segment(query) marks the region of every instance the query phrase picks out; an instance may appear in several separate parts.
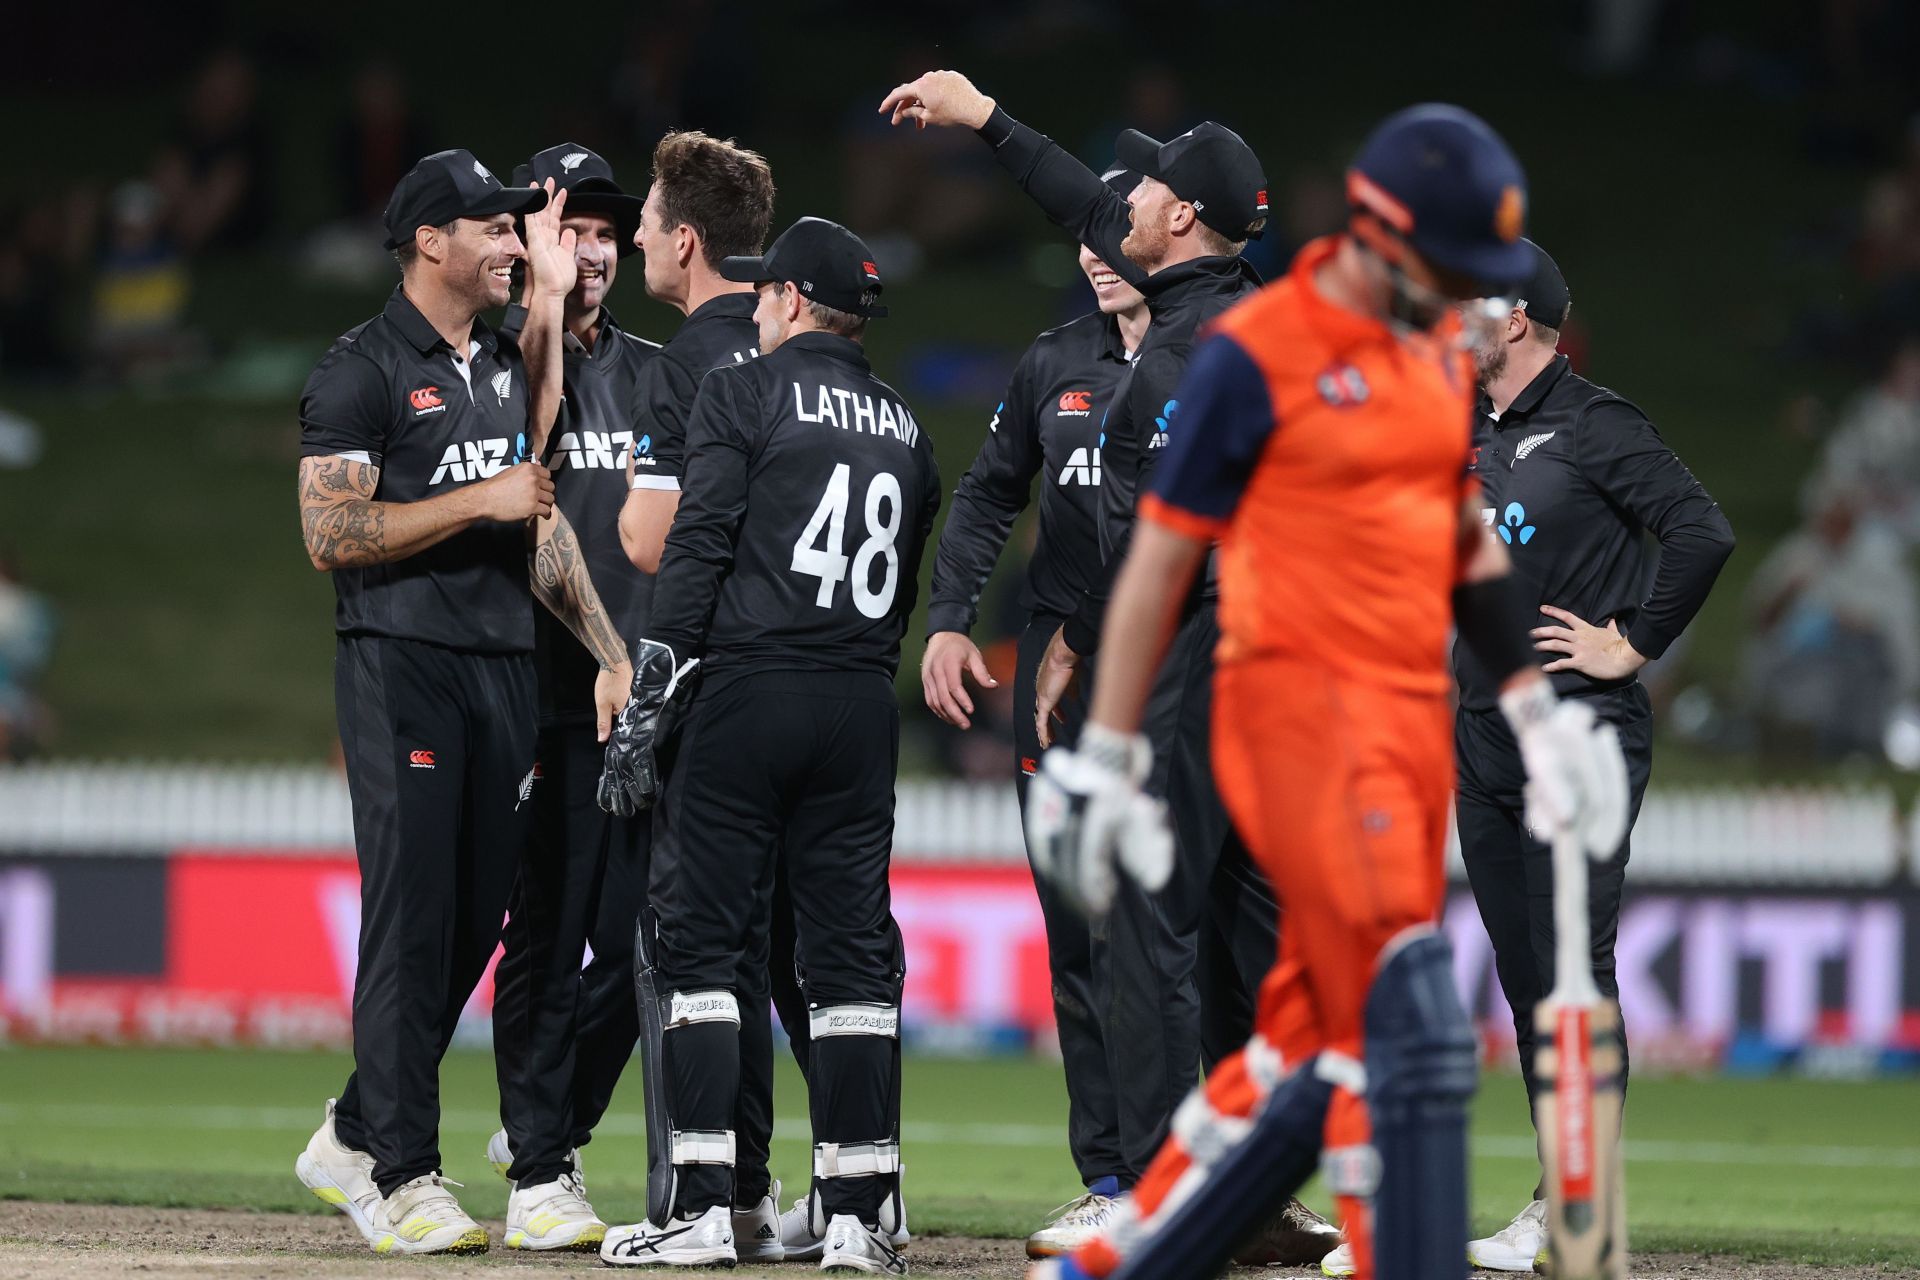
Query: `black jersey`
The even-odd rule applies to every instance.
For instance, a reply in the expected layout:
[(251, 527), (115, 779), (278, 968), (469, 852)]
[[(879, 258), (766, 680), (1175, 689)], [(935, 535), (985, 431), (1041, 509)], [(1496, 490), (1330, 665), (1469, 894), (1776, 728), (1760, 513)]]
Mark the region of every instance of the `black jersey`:
[(969, 631), (977, 616), (977, 602), (1019, 514), (1028, 505), (1035, 477), (1040, 475), (1038, 537), (1027, 571), (1024, 601), (1030, 611), (1061, 619), (1073, 610), (1101, 564), (1096, 525), (1103, 475), (1103, 423), (1129, 362), (1116, 319), (1096, 312), (1042, 333), (1019, 360), (970, 470), (958, 482), (935, 558), (927, 631)]
[[(1637, 651), (1652, 659), (1664, 653), (1697, 612), (1734, 545), (1732, 529), (1718, 506), (1635, 405), (1575, 374), (1561, 355), (1539, 374), (1495, 421), (1483, 396), (1476, 412), (1473, 467), (1480, 480), (1483, 517), (1507, 546), (1515, 580), (1528, 600), (1565, 609), (1596, 627), (1614, 619)], [(1456, 643), (1454, 657), (1462, 707), (1480, 711), (1496, 704), (1499, 680), (1478, 663), (1466, 646)], [(1633, 683), (1635, 677), (1605, 685), (1575, 671), (1559, 671), (1550, 677), (1561, 694), (1586, 693)], [(1661, 552), (1650, 591), (1647, 586), (1645, 533), (1657, 536)], [(1550, 617), (1540, 617), (1539, 625), (1562, 625)], [(1547, 652), (1543, 665), (1564, 655)]]
[(679, 491), (685, 466), (687, 421), (702, 379), (709, 370), (722, 365), (741, 363), (758, 356), (758, 330), (752, 318), (756, 303), (755, 293), (727, 293), (709, 299), (686, 317), (680, 327), (642, 371), (633, 408), (633, 488)]
[[(1090, 654), (1096, 646), (1110, 588), (1131, 536), (1137, 496), (1150, 488), (1150, 476), (1178, 413), (1175, 394), (1199, 327), (1261, 286), (1259, 274), (1240, 257), (1202, 257), (1148, 274), (1120, 250), (1131, 225), (1129, 204), (1087, 167), (1044, 136), (997, 108), (978, 134), (994, 148), (996, 159), (1054, 222), (1085, 244), (1146, 297), (1153, 319), (1105, 424), (1100, 530), (1103, 565), (1065, 624), (1065, 638), (1075, 653)], [(1200, 595), (1215, 594), (1215, 563), (1211, 557)]]
[(869, 670), (891, 678), (898, 666), (901, 635), (914, 605), (921, 559), (939, 503), (939, 478), (932, 445), (898, 394), (874, 376), (860, 343), (811, 330), (790, 338), (772, 353), (744, 364), (716, 368), (703, 381), (688, 428), (685, 485), (658, 576), (651, 638), (670, 644), (680, 657), (704, 655), (708, 680), (753, 670)]
[[(397, 287), (380, 315), (338, 338), (308, 378), (300, 403), (302, 457), (349, 456), (380, 468), (373, 499), (397, 504), (423, 501), (492, 476), (527, 456), (527, 382), (516, 350), (475, 319), (468, 352), (456, 353)], [(332, 570), (337, 596), (336, 629), (340, 634), (386, 636), (481, 652), (525, 652), (534, 646), (533, 608), (528, 581), (526, 530), (521, 522), (482, 521), (412, 556), (382, 564)]]
[[(639, 380), (660, 345), (628, 334), (604, 307), (592, 352), (569, 332), (563, 333), (564, 404), (549, 443), (546, 463), (552, 471), (557, 504), (574, 530), (596, 590), (617, 633), (630, 648), (646, 631), (654, 578), (630, 563), (619, 541), (618, 520), (626, 489), (625, 464), (635, 442), (632, 424)], [(600, 666), (568, 627), (544, 608), (535, 609), (536, 650), (542, 720), (591, 723), (596, 713), (592, 694)], [(510, 307), (500, 330), (503, 338), (517, 340), (525, 319), (524, 308)]]

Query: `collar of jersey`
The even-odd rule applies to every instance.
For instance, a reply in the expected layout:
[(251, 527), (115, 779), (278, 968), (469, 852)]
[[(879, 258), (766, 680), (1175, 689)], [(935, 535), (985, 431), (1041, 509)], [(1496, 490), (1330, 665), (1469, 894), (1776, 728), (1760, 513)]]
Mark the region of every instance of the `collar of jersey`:
[[(383, 311), (384, 315), (416, 349), (425, 354), (440, 348), (452, 348), (404, 293), (403, 286), (396, 286)], [(472, 321), (471, 340), (478, 342), (482, 350), (490, 353), (495, 350), (495, 335), (480, 317), (476, 316)]]
[(1149, 275), (1139, 286), (1141, 293), (1153, 304), (1164, 307), (1191, 292), (1206, 292), (1224, 287), (1238, 289), (1248, 282), (1257, 287), (1263, 283), (1256, 269), (1242, 257), (1213, 255), (1187, 260)]
[(1535, 411), (1570, 368), (1570, 358), (1563, 354), (1556, 356), (1515, 398), (1500, 418), (1501, 425), (1506, 425), (1513, 415), (1528, 415)]
[(702, 320), (718, 317), (738, 317), (751, 318), (757, 303), (757, 296), (754, 292), (721, 294), (709, 299), (688, 315), (680, 328), (684, 329)]
[(793, 336), (781, 345), (781, 350), (791, 347), (801, 351), (811, 351), (854, 364), (863, 370), (870, 370), (870, 364), (861, 344), (843, 336), (818, 330), (811, 330)]

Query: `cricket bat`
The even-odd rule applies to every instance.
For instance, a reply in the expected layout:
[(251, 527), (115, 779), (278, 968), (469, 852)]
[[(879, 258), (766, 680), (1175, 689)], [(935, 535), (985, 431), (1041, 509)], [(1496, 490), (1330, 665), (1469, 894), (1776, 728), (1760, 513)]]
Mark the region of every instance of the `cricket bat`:
[(1619, 1142), (1622, 1116), (1620, 1018), (1616, 1003), (1602, 1000), (1592, 977), (1588, 907), (1588, 868), (1585, 852), (1574, 834), (1562, 830), (1553, 839), (1554, 909), (1556, 938), (1555, 987), (1536, 1008), (1536, 1070), (1540, 1086), (1535, 1119), (1545, 1171), (1548, 1203), (1547, 1274), (1559, 1280), (1625, 1280), (1627, 1265), (1624, 1189)]

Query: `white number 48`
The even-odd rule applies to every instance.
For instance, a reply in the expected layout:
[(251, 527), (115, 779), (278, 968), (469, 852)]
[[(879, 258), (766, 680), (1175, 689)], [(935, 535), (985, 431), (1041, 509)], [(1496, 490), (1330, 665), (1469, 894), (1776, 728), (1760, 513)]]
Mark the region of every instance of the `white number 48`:
[[(888, 615), (898, 586), (899, 560), (896, 544), (902, 520), (902, 497), (899, 479), (889, 472), (876, 472), (863, 500), (867, 536), (851, 559), (851, 600), (862, 615), (876, 620)], [(843, 551), (851, 482), (851, 467), (846, 463), (837, 464), (821, 499), (793, 548), (790, 570), (819, 580), (814, 603), (821, 608), (831, 608), (836, 587), (849, 576), (849, 558)], [(875, 557), (885, 557), (885, 576), (877, 592), (868, 586)]]

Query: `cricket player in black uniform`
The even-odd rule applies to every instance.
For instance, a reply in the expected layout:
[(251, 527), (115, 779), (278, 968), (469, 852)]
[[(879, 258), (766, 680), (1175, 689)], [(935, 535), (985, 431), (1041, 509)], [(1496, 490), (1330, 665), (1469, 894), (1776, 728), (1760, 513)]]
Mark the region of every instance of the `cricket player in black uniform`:
[[(1575, 374), (1555, 349), (1571, 303), (1562, 274), (1548, 254), (1532, 245), (1536, 268), (1517, 299), (1498, 299), (1474, 354), (1481, 389), (1473, 443), (1485, 519), (1506, 545), (1515, 581), (1542, 615), (1533, 635), (1558, 696), (1582, 699), (1600, 720), (1616, 726), (1627, 764), (1632, 817), (1637, 815), (1651, 771), (1652, 724), (1648, 695), (1636, 676), (1641, 666), (1664, 653), (1698, 612), (1735, 543), (1725, 515), (1635, 404)], [(1471, 887), (1494, 947), (1497, 974), (1513, 1015), (1529, 1102), (1536, 1093), (1534, 1011), (1555, 977), (1551, 852), (1524, 824), (1525, 764), (1498, 704), (1498, 682), (1466, 646), (1455, 644), (1454, 664), (1461, 702), (1456, 723), (1458, 833)], [(1594, 979), (1604, 997), (1618, 999), (1614, 951), (1630, 836), (1611, 861), (1590, 866), (1590, 922)], [(1530, 1272), (1546, 1237), (1544, 1193), (1536, 1186), (1532, 1203), (1496, 1235), (1468, 1243), (1469, 1257), (1484, 1269)], [(1649, 590), (1644, 560), (1648, 531), (1658, 540), (1660, 558)]]
[[(528, 841), (535, 758), (534, 595), (571, 628), (599, 665), (594, 697), (602, 726), (624, 702), (630, 668), (539, 456), (560, 398), (559, 325), (575, 277), (573, 234), (561, 228), (565, 193), (505, 188), (467, 150), (426, 156), (399, 181), (384, 215), (402, 279), (382, 314), (338, 339), (310, 376), (301, 403), (300, 511), (311, 563), (333, 573), (337, 594), (336, 696), (361, 877), (361, 931), (354, 997), (355, 1073), (296, 1163), (297, 1176), (320, 1198), (347, 1213), (377, 1253), (485, 1252), (488, 1236), (460, 1207), (439, 1176), (437, 1070), (461, 1011), (497, 941), (510, 887)], [(477, 319), (480, 312), (506, 303), (512, 266), (526, 258), (531, 266), (525, 360)], [(527, 249), (514, 230), (514, 214), (526, 215)]]
[(873, 375), (861, 345), (868, 319), (882, 315), (879, 274), (865, 245), (840, 225), (805, 217), (760, 257), (727, 258), (725, 277), (757, 285), (761, 358), (708, 374), (689, 422), (682, 502), (666, 544), (649, 637), (640, 645), (635, 701), (608, 743), (608, 784), (642, 807), (659, 798), (653, 888), (674, 1170), (670, 1214), (608, 1233), (600, 1256), (613, 1264), (733, 1264), (736, 1253), (730, 1219), (743, 1004), (758, 997), (739, 983), (754, 938), (768, 931), (775, 860), (786, 862), (812, 1043), (808, 1080), (815, 1149), (810, 1228), (825, 1240), (821, 1268), (906, 1273), (889, 1236), (901, 1225), (898, 1192), (899, 1011), (905, 960), (887, 886), (899, 741), (893, 676), (940, 490), (932, 446), (897, 393)]
[[(759, 352), (753, 286), (722, 278), (717, 267), (727, 257), (760, 254), (771, 225), (775, 188), (769, 165), (758, 153), (697, 131), (667, 133), (654, 149), (652, 178), (634, 240), (641, 252), (647, 294), (683, 313), (685, 321), (643, 371), (633, 410), (627, 493), (618, 519), (620, 541), (631, 563), (648, 575), (658, 572), (666, 536), (679, 505), (686, 457), (686, 427), (701, 379), (713, 368), (751, 361)], [(773, 1043), (767, 996), (771, 983), (771, 942), (764, 937), (741, 982), (755, 984), (756, 996), (743, 1002), (741, 1092), (737, 1119), (736, 1233), (743, 1241), (742, 1260), (778, 1260), (783, 1254), (768, 1159), (772, 1133)], [(650, 1181), (658, 1191), (670, 1166), (665, 1136), (648, 1129)], [(660, 871), (657, 852), (650, 857), (649, 879)]]
[[(1051, 746), (1053, 718), (1084, 657), (1094, 654), (1112, 581), (1132, 536), (1135, 503), (1178, 421), (1177, 387), (1199, 327), (1260, 287), (1260, 277), (1240, 255), (1247, 241), (1262, 234), (1269, 209), (1260, 161), (1234, 131), (1210, 121), (1164, 144), (1130, 129), (1115, 141), (1119, 163), (1143, 178), (1125, 199), (1041, 133), (1019, 123), (956, 71), (935, 71), (894, 89), (880, 105), (896, 123), (972, 127), (1041, 210), (1141, 290), (1151, 311), (1152, 324), (1105, 421), (1099, 531), (1104, 565), (1046, 648), (1035, 684), (1039, 744)], [(1130, 883), (1115, 897), (1094, 978), (1118, 1102), (1127, 1187), (1153, 1158), (1200, 1069), (1237, 1048), (1251, 1031), (1256, 994), (1276, 945), (1278, 906), (1234, 830), (1214, 787), (1211, 763), (1212, 654), (1219, 638), (1212, 562), (1157, 681), (1145, 724), (1154, 755), (1146, 789), (1167, 799), (1178, 851), (1173, 880), (1156, 895)], [(1294, 1202), (1239, 1254), (1243, 1261), (1297, 1263), (1319, 1259), (1337, 1243), (1337, 1231)]]
[[(1046, 647), (1101, 567), (1097, 528), (1104, 420), (1150, 322), (1146, 301), (1119, 273), (1082, 245), (1079, 264), (1094, 289), (1099, 310), (1039, 335), (1017, 364), (972, 466), (959, 482), (935, 558), (922, 677), (927, 705), (947, 723), (968, 729), (973, 706), (962, 677), (989, 688), (997, 684), (968, 633), (976, 620), (978, 599), (1039, 476), (1039, 530), (1023, 591), (1029, 615), (1019, 643), (1015, 685), (1015, 779), (1022, 810), (1040, 752), (1034, 715), (1034, 678)], [(1121, 1149), (1116, 1090), (1094, 993), (1094, 932), (1049, 880), (1035, 876), (1047, 937), (1055, 1017), (1069, 1099), (1068, 1143), (1086, 1193), (1065, 1205), (1029, 1239), (1029, 1248), (1047, 1254), (1071, 1251), (1106, 1220), (1128, 1171)], [(1084, 707), (1077, 688), (1062, 702), (1056, 738), (1072, 742)], [(1137, 186), (1137, 175), (1117, 169), (1102, 178), (1121, 195)]]
[[(535, 659), (540, 713), (532, 849), (515, 883), (493, 992), (494, 1046), (504, 1126), (488, 1144), (489, 1161), (512, 1184), (504, 1240), (511, 1249), (597, 1249), (606, 1228), (586, 1200), (577, 1156), (604, 1112), (639, 1032), (631, 985), (634, 925), (644, 900), (649, 830), (647, 820), (607, 815), (595, 803), (605, 728), (597, 728), (593, 693), (599, 664), (576, 637), (545, 611), (535, 611)], [(659, 346), (625, 332), (605, 305), (622, 255), (632, 252), (642, 200), (621, 190), (604, 158), (569, 142), (540, 152), (514, 172), (515, 186), (553, 182), (568, 193), (563, 226), (574, 233), (577, 282), (565, 298), (561, 333), (564, 406), (545, 458), (553, 479), (556, 505), (569, 521), (613, 627), (625, 643), (645, 634), (652, 580), (628, 563), (617, 537), (638, 380)], [(527, 311), (514, 305), (500, 332), (517, 340)], [(592, 960), (581, 968), (590, 941)]]

